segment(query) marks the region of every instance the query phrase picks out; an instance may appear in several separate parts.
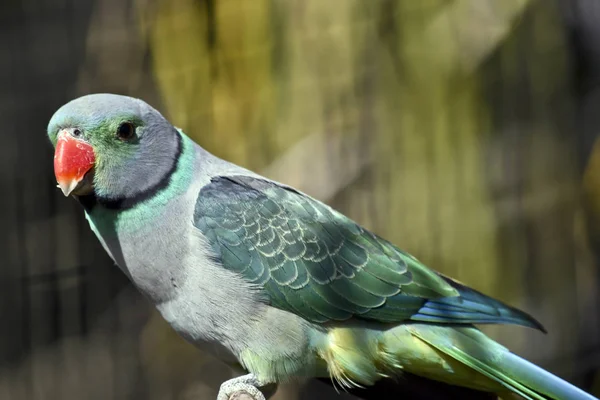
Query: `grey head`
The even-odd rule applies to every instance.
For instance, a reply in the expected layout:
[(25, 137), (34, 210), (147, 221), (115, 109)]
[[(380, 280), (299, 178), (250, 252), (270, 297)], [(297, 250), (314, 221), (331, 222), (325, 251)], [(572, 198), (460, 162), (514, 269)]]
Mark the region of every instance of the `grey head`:
[(180, 133), (155, 109), (143, 101), (135, 98), (113, 94), (90, 94), (71, 101), (58, 109), (49, 122), (47, 133), (55, 149), (55, 158), (54, 163), (57, 180), (66, 195), (72, 194), (79, 197), (92, 196), (97, 200), (106, 204), (121, 207), (134, 203), (165, 185), (176, 166), (182, 146)]

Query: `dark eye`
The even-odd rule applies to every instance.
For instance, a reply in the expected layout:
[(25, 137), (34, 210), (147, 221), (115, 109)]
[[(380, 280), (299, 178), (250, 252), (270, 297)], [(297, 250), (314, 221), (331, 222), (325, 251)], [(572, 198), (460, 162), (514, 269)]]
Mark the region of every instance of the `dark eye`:
[(79, 129), (75, 129), (72, 131), (72, 135), (75, 137), (77, 137), (81, 136), (81, 131)]
[(122, 140), (128, 140), (132, 138), (135, 134), (135, 128), (132, 123), (128, 122), (124, 122), (118, 127), (117, 132), (117, 137)]

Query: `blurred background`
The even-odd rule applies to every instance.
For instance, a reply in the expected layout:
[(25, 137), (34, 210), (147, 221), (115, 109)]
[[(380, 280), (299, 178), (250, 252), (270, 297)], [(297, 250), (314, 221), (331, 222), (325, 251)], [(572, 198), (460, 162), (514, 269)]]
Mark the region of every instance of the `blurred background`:
[[(53, 111), (73, 98), (92, 92), (115, 92), (145, 99), (212, 153), (296, 187), (329, 204), (423, 260), (428, 265), (475, 288), (531, 313), (548, 328), (548, 335), (520, 327), (483, 327), (485, 332), (525, 357), (600, 397), (600, 141), (600, 3), (596, 0), (6, 0), (0, 1), (0, 337), (0, 399), (214, 399), (220, 382), (233, 376), (232, 371), (180, 339), (110, 261), (88, 227), (80, 207), (55, 187), (51, 147), (44, 131)], [(320, 382), (282, 386), (275, 399), (327, 399), (336, 393)]]

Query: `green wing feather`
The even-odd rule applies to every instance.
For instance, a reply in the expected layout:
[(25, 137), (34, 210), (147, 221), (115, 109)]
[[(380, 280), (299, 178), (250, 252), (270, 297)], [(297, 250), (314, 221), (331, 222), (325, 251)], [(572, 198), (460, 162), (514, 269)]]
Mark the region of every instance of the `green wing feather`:
[(396, 323), (408, 320), (441, 323), (515, 323), (543, 329), (539, 323), (526, 314), (468, 288), (428, 268), (410, 255), (317, 200), (294, 190), (269, 181), (246, 176), (215, 177), (201, 190), (196, 203), (194, 218), (195, 226), (207, 237), (215, 256), (224, 267), (240, 274), (246, 279), (262, 287), (272, 306), (295, 313), (312, 322), (343, 321), (354, 317), (386, 323)]

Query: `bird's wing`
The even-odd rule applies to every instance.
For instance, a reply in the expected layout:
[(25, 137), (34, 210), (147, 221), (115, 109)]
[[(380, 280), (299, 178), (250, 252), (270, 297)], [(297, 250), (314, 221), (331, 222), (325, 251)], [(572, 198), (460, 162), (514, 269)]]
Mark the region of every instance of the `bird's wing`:
[(407, 320), (457, 324), (484, 323), (514, 323), (541, 328), (538, 323), (526, 314), (468, 288), (426, 267), (415, 258), (322, 203), (304, 194), (273, 182), (248, 176), (238, 175), (214, 177), (200, 192), (195, 205), (194, 224), (208, 239), (217, 260), (226, 268), (240, 274), (263, 289), (272, 306), (294, 313), (314, 322), (340, 321), (357, 318), (387, 323), (396, 323)]

